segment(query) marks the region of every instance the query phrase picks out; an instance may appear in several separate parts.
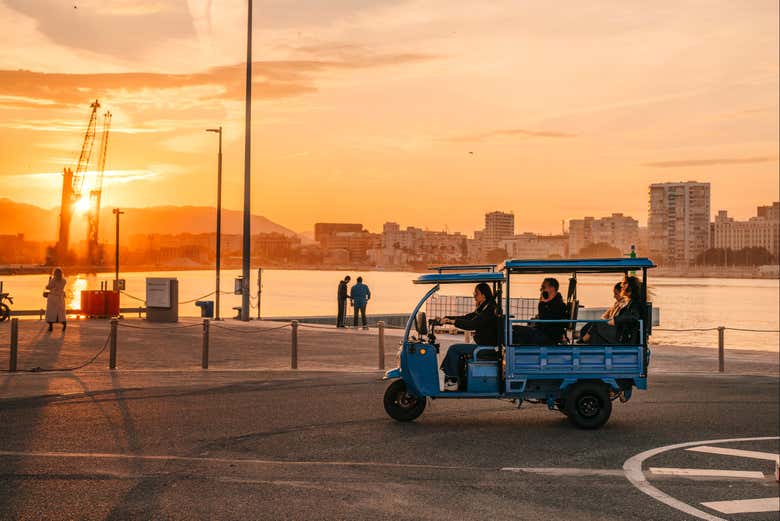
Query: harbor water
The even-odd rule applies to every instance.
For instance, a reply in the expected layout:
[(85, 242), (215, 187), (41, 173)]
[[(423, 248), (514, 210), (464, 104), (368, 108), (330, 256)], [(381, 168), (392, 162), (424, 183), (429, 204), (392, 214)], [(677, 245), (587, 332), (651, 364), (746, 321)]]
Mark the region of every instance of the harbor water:
[[(717, 331), (666, 331), (673, 330), (715, 328), (719, 326), (744, 329), (779, 330), (780, 284), (778, 280), (754, 279), (653, 278), (651, 273), (649, 292), (653, 304), (661, 309), (661, 324), (653, 334), (652, 342), (667, 345), (717, 347)], [(347, 274), (351, 275), (353, 284), (358, 275), (362, 275), (372, 294), (368, 309), (369, 313), (409, 313), (428, 287), (411, 284), (419, 274), (407, 272), (373, 271), (366, 272), (297, 270), (274, 270), (262, 271), (261, 314), (263, 318), (290, 316), (335, 315), (337, 282)], [(124, 273), (120, 276), (126, 280), (126, 291), (121, 297), (121, 307), (144, 306), (146, 277), (176, 277), (179, 282), (179, 312), (181, 316), (199, 316), (199, 309), (191, 301), (215, 291), (214, 271), (197, 271)], [(4, 288), (14, 299), (13, 309), (39, 309), (46, 306), (43, 293), (48, 277), (44, 275), (3, 276)], [(620, 277), (607, 275), (580, 275), (578, 281), (579, 302), (586, 307), (604, 307), (611, 304), (612, 286)], [(726, 334), (726, 347), (779, 351), (780, 334), (736, 331), (728, 330)], [(113, 274), (90, 275), (66, 273), (69, 309), (80, 308), (80, 290), (99, 289), (102, 281), (112, 281)], [(232, 317), (235, 313), (232, 307), (240, 305), (241, 296), (232, 295), (233, 281), (240, 274), (238, 270), (222, 270), (221, 317)], [(512, 297), (537, 297), (540, 280), (539, 276), (519, 276), (512, 281)], [(459, 285), (443, 286), (441, 293), (453, 295), (471, 295), (472, 288)], [(252, 295), (251, 316), (257, 317), (257, 273), (255, 269), (250, 284)], [(565, 294), (568, 278), (560, 275), (561, 291)], [(213, 294), (203, 299), (213, 300)]]

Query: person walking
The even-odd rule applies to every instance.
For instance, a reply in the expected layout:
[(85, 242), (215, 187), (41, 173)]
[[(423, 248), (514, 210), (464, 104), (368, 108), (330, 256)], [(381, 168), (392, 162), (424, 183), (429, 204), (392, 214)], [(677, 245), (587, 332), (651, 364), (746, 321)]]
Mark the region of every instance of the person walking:
[(351, 278), (348, 274), (343, 280), (339, 282), (337, 293), (337, 303), (338, 307), (336, 328), (341, 328), (346, 327), (345, 324), (346, 302), (349, 297), (347, 286), (351, 279)]
[(361, 314), (362, 323), (362, 327), (364, 330), (368, 329), (366, 314), (366, 309), (367, 303), (371, 296), (370, 290), (367, 285), (363, 284), (363, 280), (360, 275), (357, 279), (357, 283), (350, 289), (350, 296), (354, 310), (354, 318), (353, 325), (356, 329), (358, 326), (358, 315)]
[(66, 329), (65, 287), (67, 282), (63, 275), (63, 271), (59, 268), (55, 268), (49, 278), (44, 296), (47, 300), (45, 320), (48, 324), (48, 332), (52, 331), (54, 323), (62, 323), (62, 331)]

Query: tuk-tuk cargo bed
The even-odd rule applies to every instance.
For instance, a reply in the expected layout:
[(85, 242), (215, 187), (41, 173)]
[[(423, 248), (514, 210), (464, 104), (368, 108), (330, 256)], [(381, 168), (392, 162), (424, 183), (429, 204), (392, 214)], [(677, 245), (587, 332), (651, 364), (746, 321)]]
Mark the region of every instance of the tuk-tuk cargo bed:
[(579, 377), (616, 378), (624, 378), (641, 377), (643, 373), (643, 346), (625, 346), (621, 345), (607, 346), (573, 345), (575, 346), (510, 346), (506, 348), (506, 381), (519, 380), (527, 380), (530, 375), (552, 378), (558, 375), (565, 378)]

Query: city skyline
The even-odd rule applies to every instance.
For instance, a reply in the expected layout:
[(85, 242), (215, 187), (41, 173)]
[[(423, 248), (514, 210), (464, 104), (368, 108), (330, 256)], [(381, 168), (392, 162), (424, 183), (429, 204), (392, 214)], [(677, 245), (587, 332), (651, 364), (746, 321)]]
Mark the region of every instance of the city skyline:
[[(318, 221), (359, 221), (376, 231), (388, 220), (436, 229), (477, 230), (486, 212), (496, 209), (515, 213), (520, 229), (557, 234), (562, 220), (621, 212), (647, 224), (646, 185), (667, 180), (705, 180), (713, 184), (712, 206), (742, 220), (751, 216), (756, 202), (744, 200), (744, 185), (761, 194), (778, 193), (778, 66), (777, 3), (766, 1), (744, 5), (727, 2), (658, 4), (619, 2), (569, 6), (564, 13), (509, 2), (475, 6), (415, 2), (348, 4), (314, 3), (304, 13), (292, 3), (263, 6), (256, 19), (253, 193), (253, 212), (302, 232)], [(239, 209), (242, 165), (242, 46), (243, 2), (176, 1), (80, 0), (77, 7), (63, 2), (6, 0), (0, 4), (0, 35), (6, 44), (0, 52), (0, 196), (45, 207), (58, 205), (62, 168), (72, 163), (82, 139), (89, 103), (97, 97), (114, 115), (103, 203), (107, 206), (214, 205), (217, 144), (202, 130), (222, 123), (225, 130), (225, 208)]]
[[(381, 233), (386, 224), (390, 223), (399, 225), (401, 229), (409, 228), (418, 228), (425, 231), (456, 233), (460, 233), (472, 238), (484, 229), (486, 215), (492, 213), (505, 213), (513, 215), (515, 235), (529, 233), (554, 236), (569, 232), (569, 226), (572, 221), (581, 221), (592, 218), (597, 221), (617, 216), (637, 221), (640, 228), (644, 229), (648, 227), (648, 209), (643, 214), (631, 215), (617, 208), (600, 213), (588, 213), (563, 219), (557, 219), (558, 228), (553, 230), (542, 230), (523, 227), (522, 214), (518, 220), (518, 212), (499, 209), (489, 209), (475, 216), (473, 228), (456, 229), (446, 223), (439, 228), (432, 227), (413, 222), (401, 220), (389, 215), (376, 227), (368, 225), (364, 219), (360, 223), (365, 229), (373, 233)], [(754, 217), (757, 208), (772, 204), (780, 195), (778, 194), (759, 200), (749, 202), (751, 210), (743, 217), (734, 213), (732, 208), (718, 208), (711, 204), (710, 222), (714, 222), (723, 211), (728, 212), (728, 217), (738, 221), (744, 221)], [(286, 228), (299, 235), (315, 239), (317, 224), (343, 224), (354, 223), (360, 219), (338, 221), (328, 221), (321, 219), (312, 222), (310, 227), (303, 229), (294, 229), (286, 223), (269, 219), (264, 215), (253, 213), (253, 218), (266, 219), (276, 225)], [(205, 205), (162, 205), (145, 207), (128, 207), (143, 210), (155, 210), (171, 208), (207, 208), (216, 211), (216, 207)], [(0, 225), (0, 235), (20, 233), (8, 226), (7, 222)], [(109, 234), (103, 227), (110, 227), (108, 222), (102, 222), (101, 227), (101, 240), (110, 239)], [(683, 184), (692, 182), (707, 183), (696, 181), (663, 181), (655, 184)], [(37, 207), (45, 211), (58, 211), (59, 204), (48, 207)], [(223, 212), (240, 213), (240, 209), (223, 208)], [(56, 240), (56, 230), (52, 228), (50, 241)], [(9, 198), (5, 199), (14, 203), (29, 204)], [(85, 223), (73, 224), (78, 229), (84, 228)], [(103, 212), (108, 214), (111, 210), (105, 207)], [(649, 204), (646, 196), (645, 207)], [(0, 202), (5, 197), (0, 196)], [(564, 223), (564, 230), (560, 227)]]

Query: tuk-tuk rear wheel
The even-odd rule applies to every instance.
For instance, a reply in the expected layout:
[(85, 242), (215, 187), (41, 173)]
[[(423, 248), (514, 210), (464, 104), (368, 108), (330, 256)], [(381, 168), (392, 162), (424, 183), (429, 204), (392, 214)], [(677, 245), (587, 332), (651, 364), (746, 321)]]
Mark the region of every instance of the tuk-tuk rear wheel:
[(603, 383), (593, 382), (581, 382), (570, 387), (564, 401), (564, 410), (570, 421), (576, 426), (583, 429), (597, 429), (604, 425), (608, 420), (611, 414), (612, 406), (607, 386)]
[(390, 417), (398, 421), (405, 422), (414, 420), (421, 415), (425, 408), (426, 404), (426, 399), (422, 397), (418, 397), (408, 393), (406, 385), (403, 380), (394, 380), (388, 387), (384, 396), (384, 406), (386, 411)]

